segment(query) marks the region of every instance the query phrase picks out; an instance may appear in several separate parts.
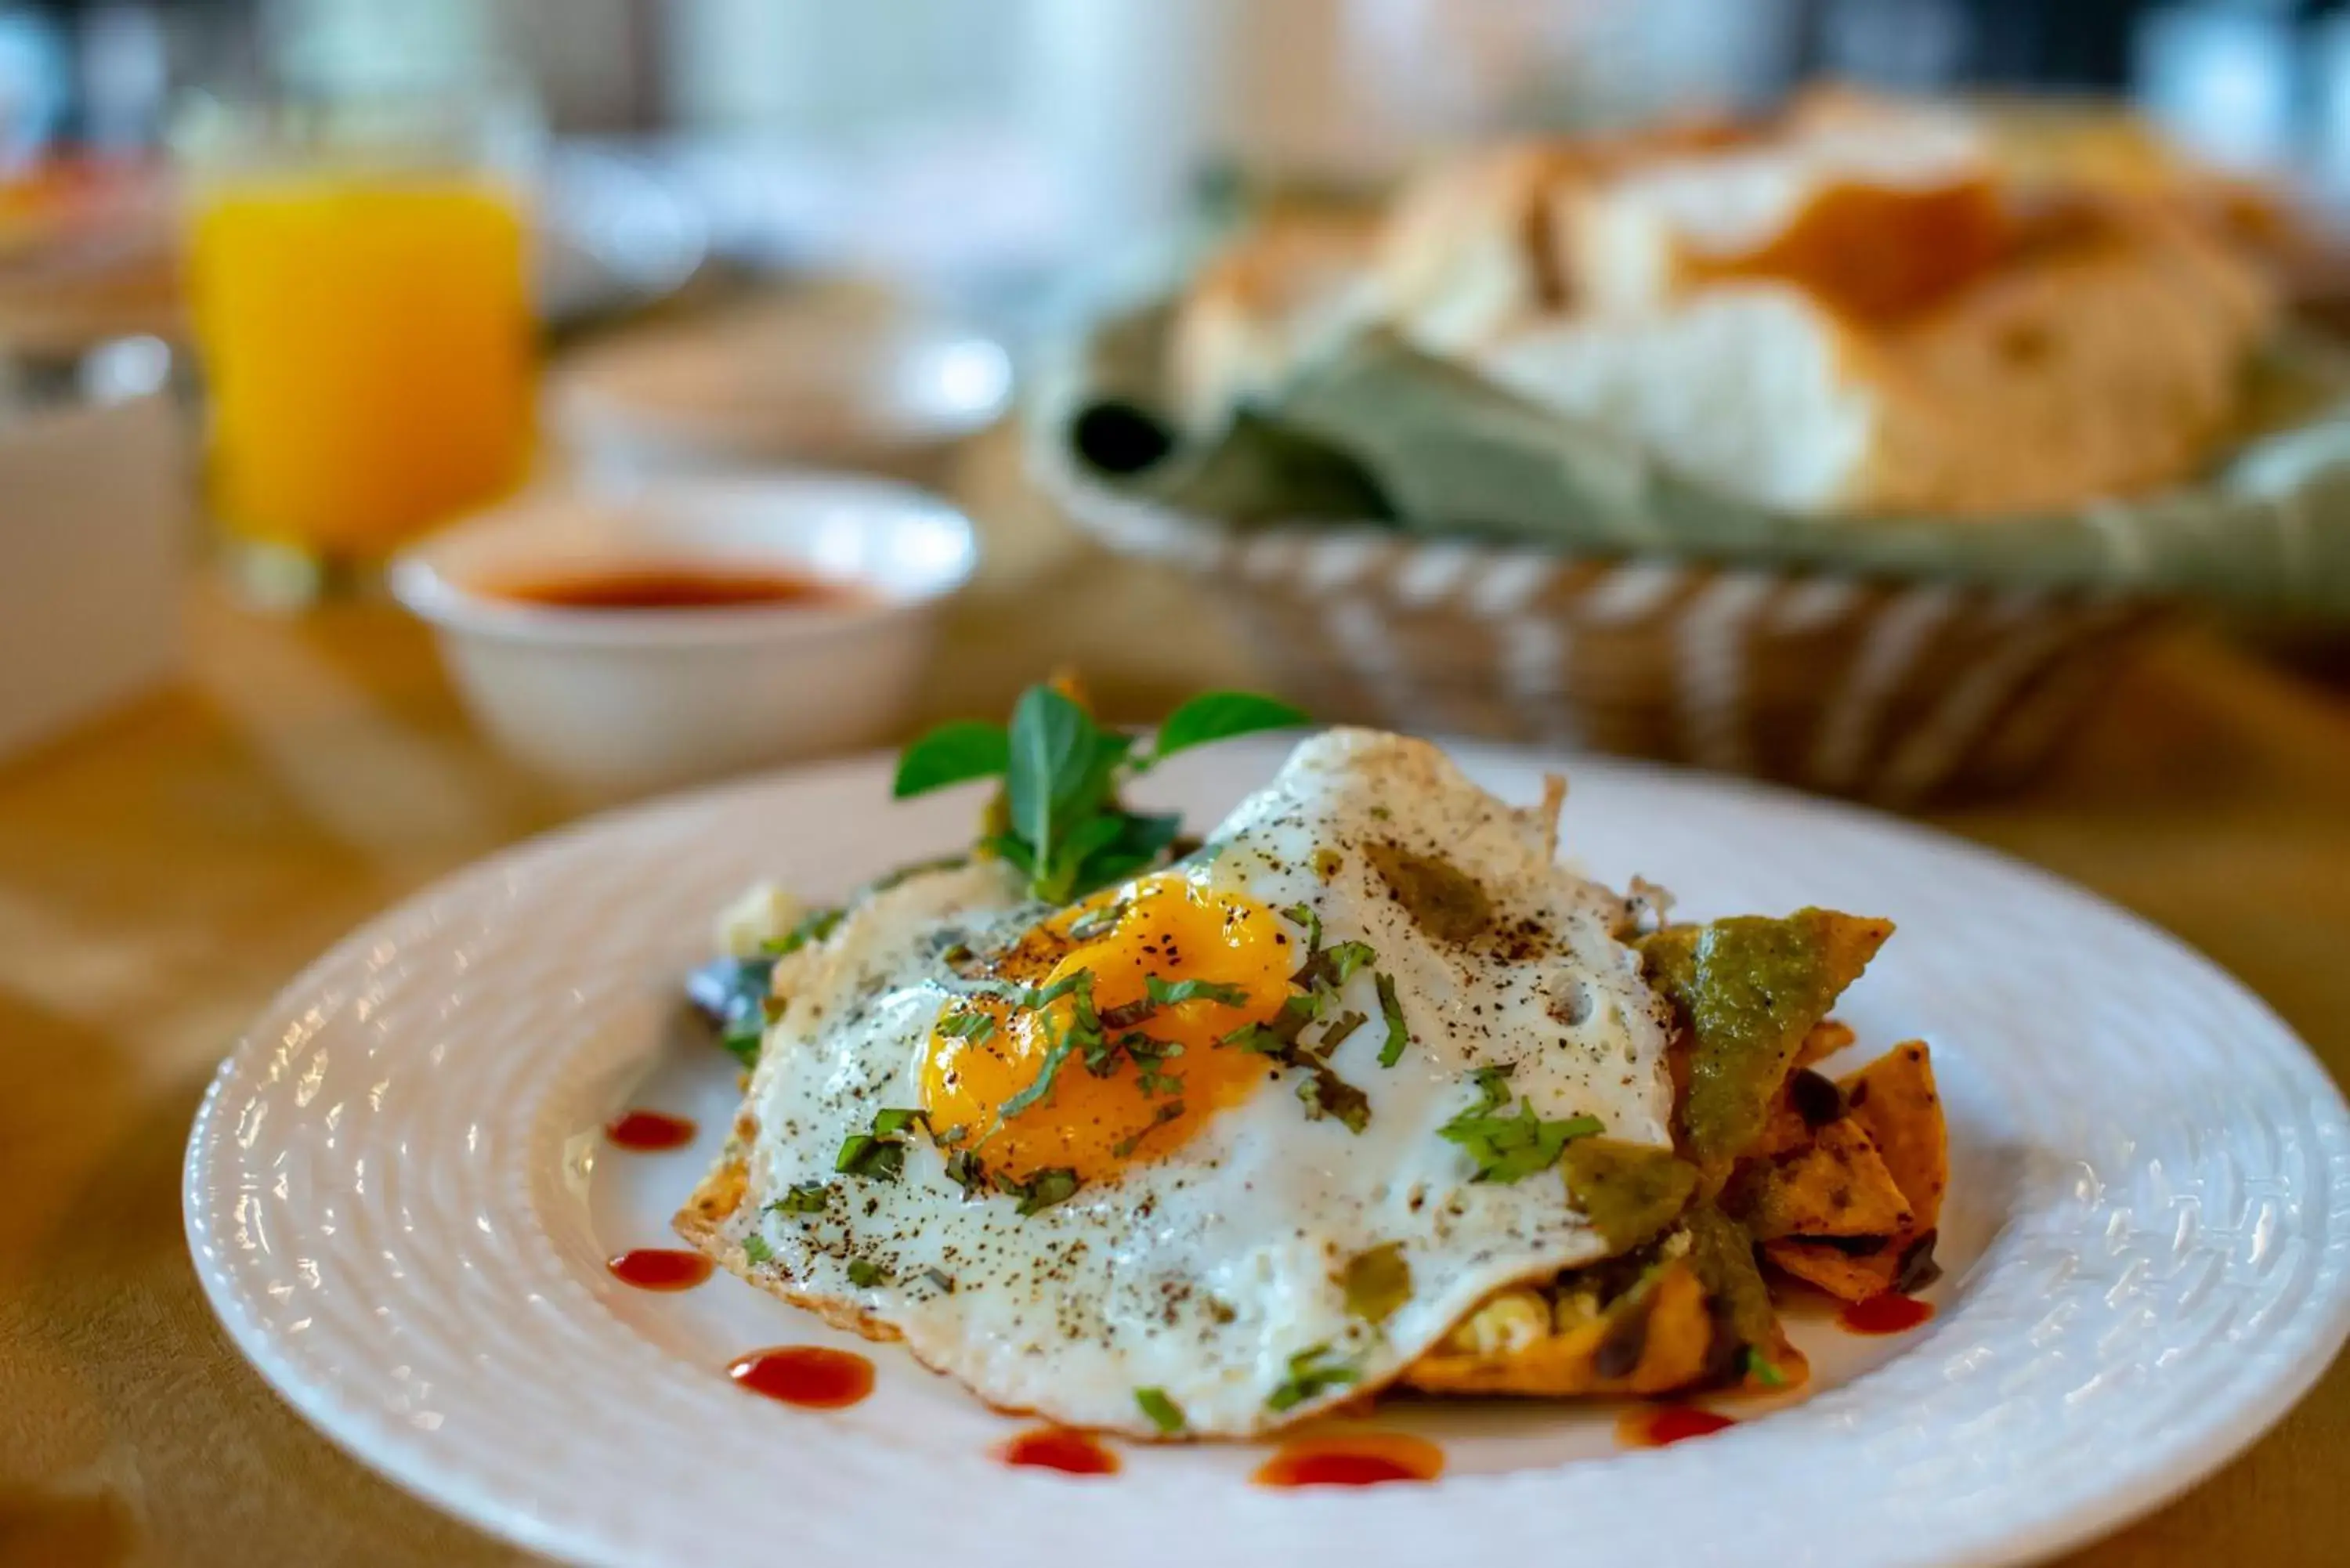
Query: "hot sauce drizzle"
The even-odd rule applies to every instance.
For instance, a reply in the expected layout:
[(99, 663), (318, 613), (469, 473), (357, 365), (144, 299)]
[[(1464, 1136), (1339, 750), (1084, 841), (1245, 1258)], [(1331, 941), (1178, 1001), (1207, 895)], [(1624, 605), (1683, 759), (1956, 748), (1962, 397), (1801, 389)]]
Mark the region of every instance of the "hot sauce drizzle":
[(701, 1253), (677, 1249), (649, 1248), (630, 1250), (608, 1259), (608, 1272), (624, 1282), (641, 1289), (666, 1292), (681, 1291), (701, 1284), (710, 1278), (713, 1269), (710, 1259)]
[(1738, 1424), (1734, 1419), (1693, 1406), (1669, 1404), (1627, 1411), (1617, 1422), (1617, 1438), (1622, 1447), (1640, 1449), (1658, 1448), (1693, 1438), (1713, 1435)]
[(698, 1128), (691, 1119), (653, 1111), (636, 1109), (626, 1112), (608, 1122), (604, 1129), (608, 1138), (618, 1147), (638, 1152), (660, 1151), (682, 1147), (693, 1138)]
[(1110, 1475), (1120, 1469), (1118, 1457), (1092, 1436), (1075, 1429), (1047, 1426), (1018, 1433), (998, 1448), (997, 1456), (1006, 1465), (1045, 1469), (1074, 1475)]
[(1930, 1321), (1934, 1314), (1933, 1304), (1898, 1293), (1886, 1293), (1844, 1306), (1838, 1316), (1838, 1324), (1852, 1333), (1874, 1335), (1887, 1335), (1907, 1332)]
[(1443, 1451), (1433, 1443), (1400, 1433), (1357, 1433), (1297, 1438), (1285, 1444), (1253, 1475), (1256, 1484), (1279, 1488), (1329, 1486), (1359, 1487), (1395, 1482), (1430, 1482), (1440, 1477), (1445, 1464)]
[(810, 1409), (837, 1409), (853, 1406), (870, 1395), (874, 1381), (874, 1367), (868, 1358), (856, 1353), (809, 1345), (771, 1348), (748, 1354), (729, 1364), (728, 1374), (739, 1386), (790, 1405)]

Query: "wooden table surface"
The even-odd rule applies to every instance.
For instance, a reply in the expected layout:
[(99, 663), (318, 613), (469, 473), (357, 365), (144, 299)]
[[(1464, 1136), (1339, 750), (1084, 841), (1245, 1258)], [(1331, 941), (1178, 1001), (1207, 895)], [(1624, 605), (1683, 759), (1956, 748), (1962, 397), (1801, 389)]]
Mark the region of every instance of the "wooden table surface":
[[(231, 1351), (200, 1297), (182, 1241), (176, 1185), (187, 1125), (213, 1064), (265, 998), (339, 934), (446, 871), (564, 818), (567, 807), (491, 753), (465, 724), (419, 630), (382, 605), (352, 605), (290, 622), (247, 616), (201, 583), (190, 592), (190, 657), (182, 683), (39, 753), (0, 766), (0, 1563), (485, 1563), (515, 1554), (380, 1482), (308, 1430)], [(2055, 774), (2022, 797), (1939, 819), (1942, 826), (2040, 862), (2168, 927), (2265, 995), (2342, 1077), (2350, 1071), (2350, 700), (2191, 633), (2155, 651), (2126, 681)], [(1250, 677), (1241, 654), (1199, 628), (1198, 607), (1178, 584), (1105, 564), (1075, 542), (1020, 490), (1000, 437), (969, 453), (956, 483), (988, 533), (989, 569), (958, 615), (924, 701), (933, 713), (993, 711), (1050, 664), (1076, 663), (1114, 715), (1145, 717), (1187, 690)], [(2203, 1488), (2075, 1561), (2106, 1568), (2236, 1562), (2272, 1568), (2350, 1563), (2350, 1368), (2338, 1365), (2282, 1427)]]

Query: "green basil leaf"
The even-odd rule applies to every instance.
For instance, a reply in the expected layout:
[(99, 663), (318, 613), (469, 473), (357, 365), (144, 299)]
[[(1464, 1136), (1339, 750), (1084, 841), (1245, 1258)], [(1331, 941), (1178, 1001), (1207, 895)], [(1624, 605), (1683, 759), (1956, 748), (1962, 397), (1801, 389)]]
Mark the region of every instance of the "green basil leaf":
[(893, 798), (907, 798), (973, 779), (1004, 774), (1008, 767), (1009, 740), (1003, 725), (984, 721), (956, 721), (939, 726), (910, 743), (900, 754), (892, 789)]
[(1291, 704), (1261, 694), (1241, 691), (1219, 691), (1200, 694), (1180, 705), (1159, 726), (1153, 742), (1153, 758), (1163, 758), (1186, 749), (1245, 733), (1309, 725), (1309, 716)]
[(890, 1275), (869, 1260), (861, 1257), (850, 1260), (847, 1268), (847, 1278), (852, 1286), (858, 1288), (869, 1288), (892, 1282)]
[(1017, 701), (1009, 730), (1005, 790), (1010, 829), (1031, 849), (1037, 873), (1049, 873), (1056, 846), (1094, 771), (1100, 754), (1099, 732), (1082, 706), (1052, 688), (1040, 685), (1027, 689)]
[(1055, 904), (1068, 902), (1078, 889), (1081, 867), (1098, 852), (1109, 848), (1123, 833), (1124, 818), (1117, 814), (1103, 814), (1077, 821), (1055, 851), (1049, 867), (1039, 872), (1031, 888), (1036, 897)]

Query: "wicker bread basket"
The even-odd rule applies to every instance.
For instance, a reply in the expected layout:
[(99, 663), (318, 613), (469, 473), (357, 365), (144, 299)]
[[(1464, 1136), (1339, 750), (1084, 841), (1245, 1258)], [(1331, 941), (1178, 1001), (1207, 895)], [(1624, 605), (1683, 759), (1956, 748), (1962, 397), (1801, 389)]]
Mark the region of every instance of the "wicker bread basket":
[(1903, 804), (2013, 785), (2041, 765), (2164, 609), (2158, 600), (2094, 592), (1878, 581), (1662, 559), (1603, 559), (1464, 539), (1421, 539), (1378, 526), (1287, 525), (1241, 530), (1108, 488), (1077, 469), (1062, 441), (1036, 439), (1029, 455), (1036, 479), (1084, 530), (1119, 555), (1168, 563), (1200, 578), (1265, 662), (1281, 690), (1322, 718), (1412, 730), (1589, 747), (1774, 779), (1825, 792)]

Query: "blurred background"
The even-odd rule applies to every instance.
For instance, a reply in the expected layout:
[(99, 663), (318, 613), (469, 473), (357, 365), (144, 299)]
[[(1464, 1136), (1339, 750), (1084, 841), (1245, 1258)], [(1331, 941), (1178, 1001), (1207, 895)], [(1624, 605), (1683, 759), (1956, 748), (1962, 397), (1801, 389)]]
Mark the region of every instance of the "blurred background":
[[(1984, 87), (2126, 96), (2199, 155), (2283, 176), (2321, 201), (2350, 192), (2350, 21), (2331, 0), (1174, 0), (1144, 7), (1060, 0), (876, 0), (853, 7), (793, 0), (192, 0), (11, 1), (0, 7), (0, 253), (14, 260), (58, 228), (95, 223), (160, 161), (177, 110), (191, 91), (234, 92), (289, 75), (341, 92), (393, 87), (524, 92), (558, 148), (556, 220), (590, 226), (584, 242), (768, 271), (853, 266), (1019, 327), (1035, 324), (1059, 286), (1101, 275), (1109, 256), (1179, 232), (1241, 181), (1372, 185), (1440, 146), (1500, 131), (1626, 124), (1679, 109), (1756, 109), (1817, 76), (1912, 92)], [(657, 275), (651, 254), (598, 259)]]
[[(1237, 648), (1123, 636), (1139, 617), (1189, 617), (1170, 573), (1146, 571), (1057, 609), (1051, 649), (981, 636), (981, 621), (1095, 559), (1029, 484), (1005, 420), (1045, 353), (1113, 301), (1170, 276), (1240, 217), (1287, 201), (1373, 196), (1446, 151), (1523, 132), (1604, 130), (1678, 114), (1765, 111), (1805, 82), (2126, 104), (2199, 166), (2259, 180), (2311, 242), (2290, 257), (2304, 309), (2329, 309), (2334, 214), (2350, 209), (2350, 9), (2305, 0), (0, 0), (0, 653), (50, 671), (0, 689), (0, 749), (36, 746), (172, 678), (195, 626), (327, 606), (302, 638), (338, 636), (398, 549), (515, 494), (611, 494), (655, 477), (819, 467), (889, 473), (945, 492), (979, 523), (979, 581), (958, 610), (959, 656), (931, 664), (913, 701), (923, 713), (986, 710), (1055, 654), (1097, 668), (1110, 703), (1149, 707), (1209, 676), (1270, 678)], [(824, 732), (799, 751), (873, 737)]]

